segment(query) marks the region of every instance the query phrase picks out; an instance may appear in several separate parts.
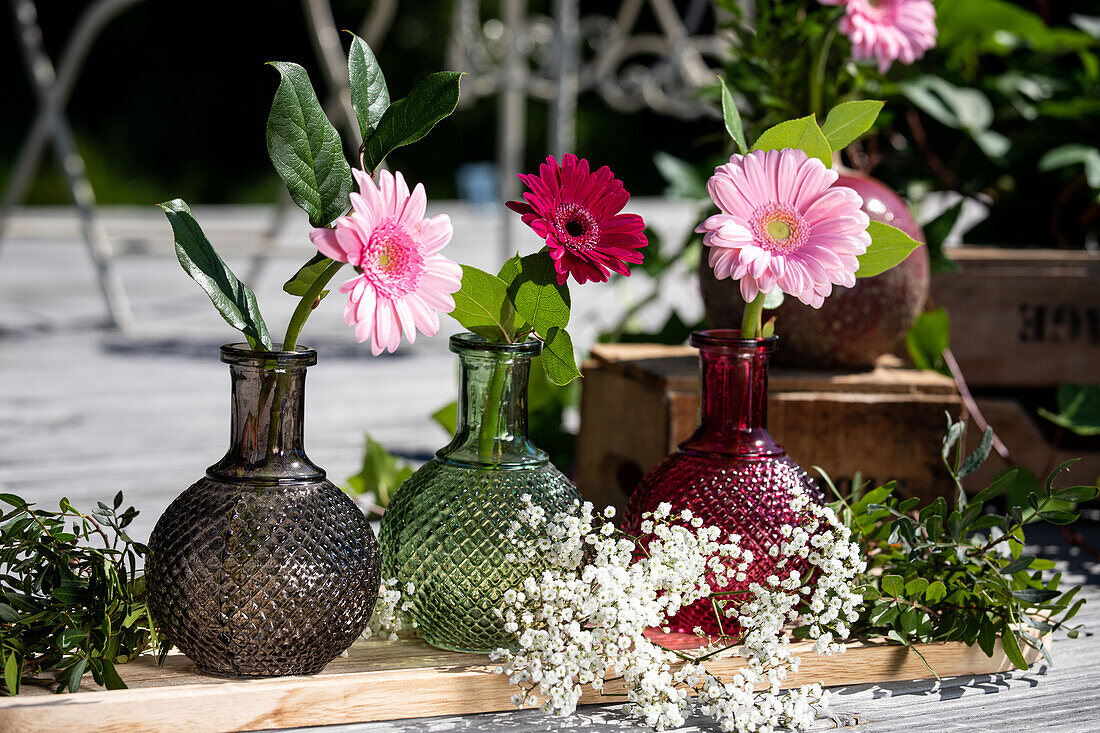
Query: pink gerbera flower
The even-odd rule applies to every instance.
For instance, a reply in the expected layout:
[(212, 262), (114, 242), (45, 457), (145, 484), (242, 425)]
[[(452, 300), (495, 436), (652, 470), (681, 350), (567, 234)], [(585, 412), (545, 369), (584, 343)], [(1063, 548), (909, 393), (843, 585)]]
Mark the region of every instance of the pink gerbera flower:
[(861, 210), (862, 199), (853, 189), (833, 185), (839, 174), (797, 148), (733, 155), (729, 163), (719, 166), (707, 184), (709, 194), (722, 213), (711, 216), (696, 229), (710, 249), (709, 262), (718, 279), (731, 278), (739, 280), (741, 293), (747, 303), (777, 287), (817, 309), (835, 285), (854, 286), (859, 257), (872, 242), (867, 232), (869, 217)]
[(558, 283), (563, 285), (570, 274), (580, 284), (590, 281), (606, 282), (612, 270), (628, 277), (630, 273), (628, 265), (642, 262), (642, 254), (636, 250), (647, 245), (643, 220), (639, 215), (619, 213), (629, 200), (629, 195), (606, 165), (591, 174), (588, 161), (566, 153), (561, 164), (551, 155), (540, 167), (539, 175), (519, 174), (520, 178), (531, 191), (522, 195), (525, 201), (510, 201), (505, 205), (522, 215), (522, 221), (545, 239), (555, 266)]
[(936, 44), (937, 33), (935, 8), (931, 0), (820, 0), (825, 5), (845, 5), (845, 15), (838, 28), (852, 41), (852, 54), (855, 59), (877, 59), (879, 72), (885, 73), (896, 59), (910, 65)]
[(411, 194), (402, 174), (381, 171), (377, 185), (364, 171), (352, 169), (360, 191), (350, 195), (352, 212), (335, 220), (335, 228), (316, 228), (309, 236), (320, 252), (331, 259), (352, 264), (358, 274), (340, 286), (340, 292), (350, 294), (344, 313), (346, 323), (355, 327), (356, 339), (361, 342), (371, 339), (372, 354), (379, 355), (383, 350), (396, 351), (403, 334), (410, 343), (414, 342), (417, 330), (431, 337), (439, 330), (438, 313), (449, 313), (455, 308), (451, 294), (460, 289), (462, 274), (461, 267), (438, 253), (451, 240), (453, 229), (447, 214), (425, 219), (426, 195), (423, 184), (417, 184)]

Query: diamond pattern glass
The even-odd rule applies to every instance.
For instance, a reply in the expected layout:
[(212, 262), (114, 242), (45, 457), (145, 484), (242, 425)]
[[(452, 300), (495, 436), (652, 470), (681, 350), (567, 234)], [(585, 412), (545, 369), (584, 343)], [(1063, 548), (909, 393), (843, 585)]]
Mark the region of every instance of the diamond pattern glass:
[[(693, 333), (691, 342), (700, 351), (701, 417), (698, 430), (646, 476), (632, 493), (624, 519), (625, 531), (640, 535), (641, 514), (655, 510), (663, 501), (671, 504), (674, 514), (686, 508), (706, 523), (741, 536), (741, 544), (753, 553), (754, 559), (744, 581), (735, 583), (730, 589), (744, 589), (772, 574), (776, 561), (767, 551), (780, 542), (779, 526), (798, 522), (790, 504), (796, 490), (802, 489), (818, 500), (821, 494), (812, 479), (786, 455), (784, 449), (772, 439), (766, 427), (768, 359), (778, 339), (741, 340), (739, 331), (723, 329)], [(720, 630), (709, 598), (683, 609), (670, 623), (672, 630), (687, 633), (700, 626), (707, 634), (736, 633), (737, 623), (730, 621)], [(789, 569), (807, 570), (806, 566), (790, 564)]]
[(376, 602), (380, 578), (379, 546), (363, 513), (306, 457), (301, 443), (305, 369), (317, 361), (314, 351), (279, 352), (262, 358), (242, 345), (222, 347), (222, 360), (230, 364), (233, 383), (232, 442), (227, 456), (170, 504), (153, 529), (146, 569), (150, 605), (159, 629), (205, 673), (231, 677), (263, 677), (317, 673), (360, 635)]
[(575, 487), (527, 438), (527, 383), (531, 359), (539, 353), (540, 343), (491, 344), (468, 333), (451, 338), (451, 349), (460, 356), (459, 422), (454, 440), (401, 486), (384, 514), (380, 536), (384, 577), (397, 579), (402, 589), (410, 582), (414, 585), (411, 614), (421, 636), (429, 643), (448, 650), (483, 652), (516, 645), (515, 635), (506, 632), (495, 611), (503, 607), (503, 592), (518, 585), (533, 571), (529, 564), (507, 559), (513, 545), (502, 534), (519, 515), (525, 494), (550, 514), (570, 508), (580, 497)]

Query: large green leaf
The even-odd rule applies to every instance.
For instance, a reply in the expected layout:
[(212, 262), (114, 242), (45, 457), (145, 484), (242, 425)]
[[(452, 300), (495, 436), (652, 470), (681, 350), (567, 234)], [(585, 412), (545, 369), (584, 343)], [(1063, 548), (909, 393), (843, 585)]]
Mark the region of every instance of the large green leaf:
[(907, 333), (905, 339), (906, 346), (911, 359), (917, 368), (948, 373), (943, 361), (943, 353), (949, 347), (950, 333), (950, 323), (948, 313), (943, 307), (921, 314)]
[[(297, 297), (304, 297), (321, 274), (334, 261), (324, 255), (317, 253), (298, 270), (292, 278), (284, 283), (283, 288), (284, 292)], [(318, 299), (322, 299), (328, 294), (330, 290), (323, 290), (319, 295)]]
[(841, 150), (864, 134), (874, 123), (885, 103), (877, 100), (856, 100), (842, 103), (832, 108), (828, 113), (825, 121), (821, 128), (824, 135), (833, 151)]
[(295, 203), (307, 213), (311, 224), (316, 227), (327, 225), (347, 210), (353, 183), (349, 165), (343, 156), (341, 141), (337, 132), (323, 111), (305, 70), (299, 65), (286, 62), (271, 62), (281, 75), (267, 123), (267, 144), (270, 158), (276, 170), (285, 183)]
[(808, 156), (821, 160), (828, 169), (832, 167), (832, 149), (812, 114), (802, 118), (782, 122), (764, 131), (757, 140), (752, 149), (765, 151), (791, 148), (803, 150)]
[(867, 230), (873, 240), (865, 253), (859, 257), (859, 267), (856, 273), (857, 278), (872, 277), (888, 270), (904, 261), (921, 243), (895, 227), (875, 221), (871, 221)]
[(360, 128), (362, 139), (366, 142), (377, 127), (390, 103), (389, 93), (383, 73), (372, 50), (366, 42), (352, 33), (352, 41), (348, 56), (348, 66), (351, 100)]
[(518, 269), (508, 286), (507, 293), (519, 317), (532, 326), (540, 338), (547, 339), (551, 328), (566, 328), (570, 318), (570, 297), (567, 285), (558, 283), (556, 270), (549, 252), (545, 249), (537, 253), (521, 258), (518, 263)]
[(246, 336), (255, 349), (259, 343), (267, 350), (272, 350), (272, 342), (265, 322), (259, 310), (255, 295), (251, 289), (239, 281), (217, 253), (202, 231), (187, 204), (179, 198), (159, 205), (164, 211), (173, 229), (176, 254), (185, 271), (194, 279), (207, 294), (217, 310), (228, 323)]
[(550, 381), (559, 386), (563, 386), (582, 376), (577, 366), (573, 344), (567, 331), (563, 328), (554, 327), (550, 329), (546, 338), (542, 355), (542, 361), (546, 376)]
[(514, 310), (507, 294), (507, 286), (501, 278), (471, 266), (462, 265), (463, 273), (461, 288), (454, 295), (455, 309), (449, 314), (465, 328), (492, 341), (511, 341), (514, 336)]
[(731, 91), (726, 84), (724, 79), (720, 79), (722, 108), (723, 118), (725, 129), (737, 146), (738, 152), (744, 155), (748, 150), (741, 118)]
[(373, 133), (367, 141), (363, 156), (365, 169), (372, 173), (389, 153), (395, 149), (415, 142), (423, 138), (440, 121), (455, 111), (459, 100), (461, 72), (437, 72), (426, 77), (405, 97), (389, 105)]
[(1100, 385), (1063, 384), (1059, 388), (1057, 394), (1058, 413), (1039, 407), (1038, 413), (1048, 420), (1081, 436), (1100, 435)]

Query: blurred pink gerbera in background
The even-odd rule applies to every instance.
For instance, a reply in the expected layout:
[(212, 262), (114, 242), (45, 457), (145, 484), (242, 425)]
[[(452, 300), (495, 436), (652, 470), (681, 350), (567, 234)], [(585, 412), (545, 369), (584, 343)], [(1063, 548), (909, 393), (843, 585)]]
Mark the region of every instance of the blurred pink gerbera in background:
[(872, 242), (867, 230), (869, 218), (861, 209), (863, 201), (853, 189), (833, 185), (839, 175), (799, 149), (785, 149), (731, 156), (730, 162), (718, 167), (707, 184), (709, 194), (722, 213), (707, 218), (696, 230), (710, 249), (709, 262), (717, 279), (738, 279), (742, 296), (747, 303), (777, 287), (814, 308), (820, 307), (835, 285), (854, 286), (859, 257)]
[(647, 245), (643, 220), (639, 215), (619, 213), (629, 200), (629, 195), (607, 166), (590, 173), (588, 161), (566, 153), (560, 165), (553, 156), (548, 156), (537, 175), (520, 173), (519, 177), (531, 191), (522, 195), (524, 200), (506, 202), (509, 208), (522, 215), (522, 220), (546, 241), (556, 270), (558, 283), (563, 285), (570, 274), (579, 283), (590, 281), (606, 282), (611, 270), (627, 276), (631, 274), (628, 265), (642, 262), (642, 254), (637, 250)]
[(879, 71), (885, 73), (896, 59), (908, 65), (923, 56), (925, 52), (935, 46), (937, 37), (936, 12), (932, 0), (820, 0), (825, 5), (845, 5), (845, 15), (839, 26), (840, 31), (849, 37), (852, 43), (852, 54), (855, 59), (877, 59)]
[(401, 173), (380, 172), (378, 185), (364, 171), (352, 169), (360, 191), (350, 195), (352, 212), (335, 220), (334, 228), (317, 228), (311, 232), (310, 239), (324, 256), (356, 266), (358, 274), (340, 286), (340, 292), (350, 294), (344, 313), (346, 323), (355, 327), (356, 338), (360, 343), (370, 339), (372, 353), (393, 352), (399, 346), (402, 335), (412, 344), (417, 330), (430, 337), (439, 330), (438, 313), (450, 313), (454, 307), (452, 294), (461, 288), (462, 268), (438, 253), (451, 240), (453, 229), (447, 214), (425, 219), (426, 195), (423, 184), (417, 184), (411, 193)]

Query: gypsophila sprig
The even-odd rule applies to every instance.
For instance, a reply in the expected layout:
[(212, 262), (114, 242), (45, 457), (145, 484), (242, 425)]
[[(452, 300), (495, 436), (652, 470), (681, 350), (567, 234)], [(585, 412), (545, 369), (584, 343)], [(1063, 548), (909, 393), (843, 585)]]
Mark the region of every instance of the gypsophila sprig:
[(414, 632), (417, 624), (408, 615), (414, 605), (412, 599), (415, 593), (414, 583), (406, 583), (403, 588), (397, 578), (389, 578), (380, 584), (379, 594), (371, 617), (363, 633), (362, 638), (380, 637), (392, 641), (397, 640), (402, 631)]
[[(647, 543), (618, 531), (612, 523), (613, 509), (598, 515), (588, 502), (574, 512), (549, 517), (539, 508), (531, 505), (507, 531), (521, 557), (540, 564), (542, 570), (506, 593), (502, 617), (518, 638), (518, 650), (499, 649), (492, 655), (519, 690), (512, 699), (517, 706), (539, 704), (550, 714), (567, 715), (574, 711), (586, 686), (604, 695), (621, 694), (628, 702), (628, 712), (658, 730), (681, 726), (695, 710), (716, 720), (725, 731), (756, 731), (808, 725), (825, 699), (819, 683), (783, 691), (782, 684), (800, 666), (783, 628), (801, 618), (814, 629), (815, 652), (826, 655), (843, 652), (849, 624), (857, 619), (861, 597), (852, 591), (852, 580), (866, 569), (849, 529), (829, 510), (800, 495), (795, 504), (800, 526), (784, 526), (778, 573), (744, 591), (726, 590), (753, 562), (752, 552), (740, 545), (741, 538), (704, 525), (688, 511), (673, 515), (667, 503), (645, 515), (642, 530), (649, 534)], [(666, 624), (681, 608), (710, 597), (716, 614), (729, 630), (716, 638), (700, 638), (694, 650), (675, 649)], [(706, 661), (723, 656), (743, 656), (748, 664), (724, 680), (707, 671)], [(804, 576), (795, 570), (782, 574), (785, 564), (800, 557), (813, 569)]]

